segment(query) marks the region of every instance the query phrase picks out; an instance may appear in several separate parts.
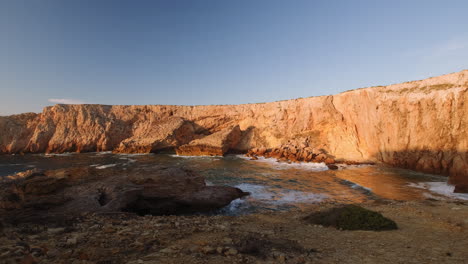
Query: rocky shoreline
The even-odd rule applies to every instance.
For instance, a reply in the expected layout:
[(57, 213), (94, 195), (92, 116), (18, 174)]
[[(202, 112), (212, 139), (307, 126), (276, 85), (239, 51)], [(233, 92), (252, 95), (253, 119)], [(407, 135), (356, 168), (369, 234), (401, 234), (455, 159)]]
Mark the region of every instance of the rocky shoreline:
[(92, 167), (83, 167), (41, 171), (35, 169), (9, 176), (0, 179), (0, 219), (7, 223), (37, 222), (63, 221), (83, 214), (94, 213), (119, 213), (126, 212), (141, 215), (179, 215), (208, 212), (214, 211), (224, 207), (234, 200), (250, 194), (237, 188), (225, 186), (207, 186), (204, 178), (193, 171), (184, 168), (159, 166), (148, 168), (140, 166), (132, 169), (113, 167), (102, 170)]
[[(158, 153), (170, 150), (183, 155), (223, 155), (227, 152), (245, 153), (253, 149), (279, 149), (284, 145), (292, 143), (299, 147), (285, 155), (272, 151), (271, 155), (290, 160), (326, 160), (331, 158), (337, 161), (374, 162), (422, 172), (449, 176), (449, 182), (456, 186), (456, 192), (468, 192), (468, 143), (466, 133), (468, 129), (468, 109), (465, 103), (468, 99), (468, 70), (422, 80), (386, 86), (359, 89), (328, 96), (323, 96), (256, 104), (192, 106), (158, 105), (58, 105), (47, 107), (40, 114), (30, 113), (0, 117), (0, 154), (87, 152), (113, 151), (119, 153)], [(306, 143), (313, 148), (324, 150), (315, 157), (305, 156), (306, 147), (299, 146)], [(293, 151), (302, 151), (302, 155), (294, 155)]]
[(327, 153), (327, 151), (322, 148), (316, 148), (309, 146), (307, 141), (299, 145), (301, 146), (291, 143), (282, 145), (276, 148), (254, 148), (248, 151), (244, 156), (249, 157), (253, 160), (257, 160), (260, 157), (277, 159), (277, 162), (300, 163), (300, 162), (325, 163), (329, 169), (334, 170), (338, 169), (338, 164), (355, 165), (374, 165), (375, 163), (371, 161), (352, 161), (340, 159), (336, 159), (336, 157)]
[(235, 217), (198, 215), (186, 216), (141, 216), (125, 213), (86, 213), (65, 222), (29, 223), (3, 224), (0, 231), (0, 263), (18, 263), (117, 264), (123, 263), (134, 264), (167, 263), (366, 263), (464, 263), (468, 258), (466, 243), (468, 239), (468, 206), (467, 202), (426, 200), (418, 202), (379, 201), (362, 205), (366, 208), (379, 212), (398, 223), (398, 229), (389, 231), (343, 231), (330, 227), (313, 224), (304, 219), (312, 212), (321, 211), (338, 206), (334, 204), (316, 204), (303, 211), (297, 211), (255, 214)]

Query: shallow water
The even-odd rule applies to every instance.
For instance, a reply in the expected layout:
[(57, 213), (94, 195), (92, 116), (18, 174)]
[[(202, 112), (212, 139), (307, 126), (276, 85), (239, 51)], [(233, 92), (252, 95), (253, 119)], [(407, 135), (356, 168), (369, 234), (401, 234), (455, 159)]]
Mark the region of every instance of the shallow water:
[[(124, 169), (134, 166), (143, 166), (148, 167), (164, 165), (185, 167), (198, 172), (206, 177), (208, 184), (235, 186), (252, 194), (241, 200), (234, 201), (220, 212), (224, 214), (239, 214), (262, 211), (275, 210), (285, 210), (293, 208), (301, 208), (310, 204), (323, 201), (345, 203), (358, 203), (381, 198), (399, 200), (416, 200), (430, 198), (468, 198), (463, 196), (459, 197), (448, 195), (445, 177), (423, 174), (407, 170), (378, 166), (348, 166), (335, 171), (328, 170), (325, 164), (316, 164), (310, 163), (296, 164), (278, 163), (274, 160), (262, 158), (256, 161), (252, 161), (242, 156), (230, 155), (226, 157), (181, 157), (173, 155), (154, 154), (142, 155), (127, 155), (107, 153), (85, 153), (87, 154), (33, 155), (0, 155), (0, 177), (33, 168), (46, 169), (55, 169), (68, 167), (91, 166), (101, 169), (116, 167)], [(430, 186), (438, 186), (438, 188), (431, 190)]]

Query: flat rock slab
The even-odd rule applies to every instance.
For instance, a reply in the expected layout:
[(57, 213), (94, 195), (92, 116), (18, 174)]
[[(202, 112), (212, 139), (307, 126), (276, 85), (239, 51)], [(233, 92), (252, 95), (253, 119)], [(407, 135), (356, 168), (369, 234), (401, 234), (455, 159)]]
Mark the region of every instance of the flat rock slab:
[(116, 168), (111, 168), (104, 170), (86, 167), (74, 168), (44, 171), (29, 171), (12, 177), (8, 177), (0, 183), (0, 217), (7, 222), (27, 221), (38, 221), (53, 215), (79, 216), (85, 213), (128, 212), (146, 215), (188, 214), (202, 212), (208, 212), (219, 209), (227, 205), (233, 200), (249, 195), (237, 188), (224, 186), (207, 186), (203, 177), (192, 171), (186, 169), (169, 167), (145, 168), (138, 168), (127, 170)]

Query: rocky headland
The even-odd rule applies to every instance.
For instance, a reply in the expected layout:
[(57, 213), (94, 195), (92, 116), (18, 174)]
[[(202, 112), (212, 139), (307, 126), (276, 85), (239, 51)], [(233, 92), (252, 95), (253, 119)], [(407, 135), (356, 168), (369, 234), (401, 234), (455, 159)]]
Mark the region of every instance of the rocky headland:
[(354, 90), (335, 95), (296, 99), (277, 102), (237, 105), (183, 106), (161, 105), (129, 106), (115, 105), (57, 105), (45, 108), (43, 112), (38, 114), (31, 113), (0, 117), (0, 153), (8, 154), (19, 153), (44, 153), (111, 151), (122, 153), (138, 153), (174, 151), (182, 155), (222, 155), (229, 152), (249, 153), (253, 156), (265, 154), (289, 161), (321, 161), (330, 163), (343, 162), (375, 162), (425, 172), (450, 176), (449, 181), (456, 186), (456, 192), (468, 192), (468, 88), (468, 70), (413, 82)]

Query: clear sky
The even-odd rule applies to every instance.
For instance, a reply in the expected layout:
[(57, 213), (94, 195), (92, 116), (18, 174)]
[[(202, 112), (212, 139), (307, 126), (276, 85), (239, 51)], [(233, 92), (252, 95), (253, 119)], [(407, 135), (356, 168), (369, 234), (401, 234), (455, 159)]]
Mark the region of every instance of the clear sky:
[(353, 0), (295, 1), (277, 0), (185, 0), (148, 1), (88, 0), (0, 0), (0, 115), (24, 112), (40, 112), (44, 106), (62, 102), (113, 104), (232, 104), (262, 102), (339, 93), (346, 90), (377, 85), (384, 85), (445, 74), (468, 68), (468, 1), (394, 0)]

